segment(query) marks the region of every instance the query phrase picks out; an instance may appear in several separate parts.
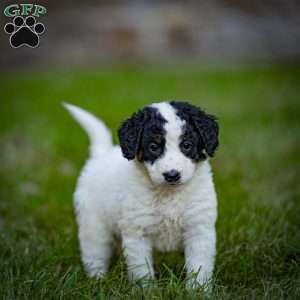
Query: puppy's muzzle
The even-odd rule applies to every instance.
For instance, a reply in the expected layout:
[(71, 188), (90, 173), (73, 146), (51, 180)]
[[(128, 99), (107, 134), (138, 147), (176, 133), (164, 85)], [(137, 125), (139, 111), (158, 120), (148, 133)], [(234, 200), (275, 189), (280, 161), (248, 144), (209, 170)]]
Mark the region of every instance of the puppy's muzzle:
[(163, 175), (165, 179), (166, 182), (171, 183), (177, 183), (179, 182), (181, 177), (180, 173), (176, 170), (172, 169), (172, 170), (168, 172), (164, 172)]

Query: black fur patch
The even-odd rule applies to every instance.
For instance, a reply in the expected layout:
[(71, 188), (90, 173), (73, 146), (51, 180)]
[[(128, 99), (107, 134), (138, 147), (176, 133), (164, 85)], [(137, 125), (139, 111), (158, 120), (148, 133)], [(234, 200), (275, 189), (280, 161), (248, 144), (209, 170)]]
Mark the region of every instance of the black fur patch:
[(129, 160), (133, 160), (136, 156), (140, 161), (144, 161), (152, 163), (164, 153), (165, 143), (165, 134), (164, 125), (166, 121), (161, 115), (156, 108), (150, 107), (146, 107), (131, 116), (133, 117), (126, 120), (119, 129), (118, 133), (123, 156)]
[[(202, 160), (206, 158), (206, 156), (203, 152), (204, 146), (202, 139), (198, 133), (196, 128), (191, 124), (187, 122), (183, 129), (183, 133), (181, 137), (181, 141), (179, 146), (182, 153), (186, 156), (196, 161)], [(190, 145), (188, 149), (187, 145)]]
[[(211, 115), (207, 114), (199, 108), (186, 102), (171, 101), (170, 103), (176, 110), (178, 116), (182, 119), (186, 121), (186, 124), (182, 138), (182, 141), (180, 145), (181, 151), (187, 156), (193, 159), (198, 160), (206, 158), (204, 153), (203, 155), (203, 149), (211, 157), (214, 155), (215, 151), (219, 144), (218, 139), (219, 128), (215, 117)], [(193, 144), (193, 146), (190, 151), (184, 151), (183, 142), (185, 140)], [(195, 151), (196, 148), (199, 151)]]

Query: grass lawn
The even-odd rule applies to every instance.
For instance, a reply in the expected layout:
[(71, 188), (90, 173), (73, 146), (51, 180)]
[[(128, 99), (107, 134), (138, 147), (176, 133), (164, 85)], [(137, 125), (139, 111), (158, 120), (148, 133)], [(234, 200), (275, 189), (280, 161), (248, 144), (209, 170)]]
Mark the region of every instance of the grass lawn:
[[(202, 298), (222, 299), (300, 299), (300, 161), (299, 157), (300, 149), (300, 69), (277, 67), (244, 69), (227, 71), (202, 70), (196, 67), (177, 66), (166, 69), (155, 67), (128, 67), (100, 70), (86, 70), (36, 71), (1, 75), (0, 102), (0, 299), (11, 299), (198, 299)], [(90, 280), (85, 276), (80, 261), (77, 238), (77, 232), (72, 205), (72, 196), (77, 176), (88, 154), (88, 140), (85, 134), (61, 106), (60, 101), (67, 101), (84, 107), (102, 118), (115, 133), (120, 122), (141, 106), (162, 99), (187, 99), (219, 117), (221, 132), (220, 148), (212, 162), (219, 202), (217, 230), (218, 238), (218, 252), (214, 276), (215, 286), (212, 295), (203, 295), (200, 291), (188, 293), (184, 288), (183, 257), (181, 253), (156, 254), (157, 279), (152, 289), (141, 289), (127, 281), (124, 261), (116, 256), (111, 271), (103, 281)]]

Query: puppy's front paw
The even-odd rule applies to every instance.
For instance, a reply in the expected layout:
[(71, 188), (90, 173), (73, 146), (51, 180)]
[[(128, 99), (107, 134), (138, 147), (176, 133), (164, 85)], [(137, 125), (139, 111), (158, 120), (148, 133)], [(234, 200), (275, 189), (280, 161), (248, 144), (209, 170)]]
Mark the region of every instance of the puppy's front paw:
[(136, 281), (136, 284), (140, 287), (144, 289), (150, 289), (154, 287), (156, 282), (154, 277), (146, 277), (142, 278)]
[(192, 274), (188, 274), (190, 275), (186, 278), (186, 289), (189, 290), (197, 290), (199, 289), (204, 291), (205, 293), (210, 294), (212, 291), (213, 287), (212, 280), (210, 279), (205, 279), (200, 277), (199, 274), (193, 273)]
[(89, 278), (94, 278), (98, 279), (103, 277), (106, 273), (107, 272), (107, 268), (103, 266), (100, 266), (99, 263), (94, 262), (96, 261), (88, 261), (90, 262), (85, 261), (84, 263), (84, 267), (87, 274)]
[(96, 269), (89, 269), (85, 268), (86, 270), (86, 274), (87, 272), (88, 277), (98, 279), (103, 278), (106, 272), (102, 270)]

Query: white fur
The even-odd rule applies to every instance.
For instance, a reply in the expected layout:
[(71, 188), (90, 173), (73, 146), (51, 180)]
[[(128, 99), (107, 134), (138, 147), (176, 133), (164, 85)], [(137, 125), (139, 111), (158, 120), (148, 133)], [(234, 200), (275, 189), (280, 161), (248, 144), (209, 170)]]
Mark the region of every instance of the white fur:
[[(217, 201), (210, 166), (207, 160), (196, 164), (182, 154), (178, 146), (181, 128), (184, 123), (177, 115), (172, 106), (167, 103), (153, 104), (167, 121), (165, 125), (166, 135), (166, 154), (152, 165), (148, 164), (143, 164), (135, 160), (129, 162), (123, 157), (119, 146), (113, 146), (110, 139), (110, 132), (103, 124), (88, 113), (71, 105), (66, 105), (73, 115), (86, 130), (91, 140), (92, 155), (84, 167), (79, 178), (74, 196), (74, 200), (79, 228), (79, 236), (82, 259), (89, 276), (101, 276), (108, 270), (109, 260), (113, 250), (112, 245), (115, 237), (119, 237), (122, 241), (122, 245), (128, 266), (129, 279), (154, 278), (154, 273), (152, 259), (152, 248), (167, 251), (183, 248), (186, 261), (185, 265), (189, 275), (195, 273), (196, 282), (202, 284), (210, 279), (213, 271), (216, 248), (216, 241), (215, 224), (217, 213)], [(176, 167), (182, 174), (182, 184), (172, 186), (164, 185), (162, 173)], [(192, 276), (188, 276), (190, 285)]]
[(64, 107), (68, 110), (88, 134), (92, 142), (90, 146), (90, 156), (96, 156), (99, 150), (101, 154), (102, 151), (109, 151), (112, 146), (112, 137), (110, 132), (101, 120), (98, 119), (90, 113), (85, 111), (78, 107), (67, 103), (63, 103)]

